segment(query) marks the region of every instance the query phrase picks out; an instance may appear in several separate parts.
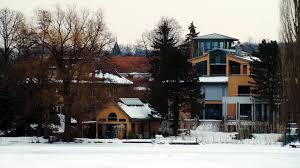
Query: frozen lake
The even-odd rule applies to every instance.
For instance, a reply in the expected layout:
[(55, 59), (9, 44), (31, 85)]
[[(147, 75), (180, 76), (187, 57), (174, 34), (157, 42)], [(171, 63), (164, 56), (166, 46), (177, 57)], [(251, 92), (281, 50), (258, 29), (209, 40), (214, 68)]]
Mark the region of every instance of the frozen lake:
[(254, 145), (232, 144), (219, 144), (197, 145), (186, 146), (184, 145), (168, 145), (136, 144), (125, 144), (119, 143), (110, 144), (104, 143), (102, 144), (24, 144), (0, 145), (0, 168), (90, 168), (119, 168), (123, 167), (138, 168), (162, 167), (167, 168), (192, 168), (196, 167), (207, 168), (230, 168), (234, 167), (253, 168), (300, 168), (300, 148), (295, 148), (283, 147), (276, 145)]

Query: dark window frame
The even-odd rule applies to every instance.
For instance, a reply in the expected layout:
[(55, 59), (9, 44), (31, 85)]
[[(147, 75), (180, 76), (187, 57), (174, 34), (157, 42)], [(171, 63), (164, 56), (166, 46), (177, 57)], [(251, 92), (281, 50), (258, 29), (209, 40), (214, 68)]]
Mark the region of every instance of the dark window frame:
[(110, 121), (118, 121), (117, 114), (113, 112), (112, 112), (108, 115), (107, 120)]

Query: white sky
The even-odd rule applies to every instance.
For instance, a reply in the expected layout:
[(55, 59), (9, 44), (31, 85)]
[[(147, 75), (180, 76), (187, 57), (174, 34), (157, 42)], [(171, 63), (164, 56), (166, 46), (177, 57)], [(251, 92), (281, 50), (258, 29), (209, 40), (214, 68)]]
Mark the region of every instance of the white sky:
[(36, 8), (53, 8), (56, 4), (67, 5), (75, 5), (79, 8), (86, 8), (94, 10), (100, 8), (103, 10), (105, 20), (109, 29), (117, 38), (120, 44), (134, 43), (139, 39), (144, 31), (153, 29), (162, 16), (166, 16), (175, 18), (185, 31), (192, 20), (202, 35), (212, 33), (218, 33), (234, 37), (244, 41), (251, 40), (257, 42), (264, 38), (272, 40), (278, 40), (279, 22), (279, 0), (0, 0), (0, 8), (6, 7), (21, 11), (29, 18), (33, 16)]

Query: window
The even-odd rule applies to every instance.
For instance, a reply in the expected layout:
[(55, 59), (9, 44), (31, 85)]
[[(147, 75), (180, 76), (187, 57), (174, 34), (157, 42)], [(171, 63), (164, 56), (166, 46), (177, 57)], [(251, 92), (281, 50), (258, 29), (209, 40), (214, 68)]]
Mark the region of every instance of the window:
[(204, 45), (205, 51), (212, 49), (211, 48), (211, 43), (210, 42), (206, 42), (204, 43), (205, 47)]
[(246, 96), (250, 95), (250, 86), (238, 86), (238, 93), (239, 97), (241, 95), (248, 95)]
[(119, 119), (119, 122), (126, 122), (126, 119)]
[(205, 119), (209, 119), (222, 120), (222, 104), (206, 104), (205, 107)]
[(213, 75), (226, 75), (226, 65), (211, 65), (210, 68), (210, 74)]
[(262, 105), (260, 104), (256, 104), (255, 107), (255, 113), (256, 121), (262, 121)]
[(108, 121), (117, 121), (117, 115), (114, 113), (110, 113), (108, 116)]
[(240, 104), (240, 119), (243, 120), (252, 120), (251, 110), (251, 106), (253, 105), (249, 104)]
[(212, 45), (213, 43), (212, 49), (214, 49), (218, 48), (218, 42), (213, 42)]
[(217, 50), (213, 50), (215, 51), (211, 51), (210, 54), (210, 64), (214, 64), (214, 65), (218, 64), (222, 64), (226, 65), (226, 53), (225, 51)]
[(227, 89), (228, 89), (226, 84), (207, 84), (203, 85), (205, 96), (205, 100), (222, 100), (224, 96), (227, 96)]
[(196, 64), (197, 74), (198, 76), (207, 75), (207, 61), (202, 61), (204, 62), (200, 62)]
[(230, 70), (230, 74), (239, 75), (240, 73), (240, 64), (236, 62), (232, 61), (229, 61)]
[(247, 75), (247, 65), (243, 65), (243, 75)]
[(224, 42), (220, 42), (219, 45), (220, 48), (224, 48)]
[(204, 49), (204, 43), (202, 41), (200, 44), (200, 49), (199, 50), (201, 51), (200, 55), (201, 55)]

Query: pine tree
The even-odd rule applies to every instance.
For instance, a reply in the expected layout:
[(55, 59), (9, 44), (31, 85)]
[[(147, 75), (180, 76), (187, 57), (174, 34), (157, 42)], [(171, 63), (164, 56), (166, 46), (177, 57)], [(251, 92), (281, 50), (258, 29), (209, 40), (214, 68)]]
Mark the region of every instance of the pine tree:
[(195, 43), (192, 39), (196, 37), (197, 37), (200, 32), (196, 32), (196, 28), (193, 23), (192, 21), (189, 27), (188, 26), (189, 32), (190, 33), (186, 34), (185, 42), (184, 40), (183, 46), (182, 44), (181, 47), (184, 51), (185, 49), (185, 54), (187, 54), (187, 56), (191, 56), (193, 52), (193, 48), (195, 48)]
[(189, 32), (186, 36), (186, 37), (185, 41), (188, 42), (189, 42), (193, 39), (191, 38), (197, 37), (200, 32), (196, 32), (196, 28), (193, 23), (192, 21), (189, 27), (188, 26)]
[(197, 104), (202, 102), (198, 100), (202, 97), (201, 96), (200, 86), (195, 72), (191, 64), (187, 61), (188, 57), (186, 51), (177, 46), (179, 39), (180, 35), (173, 32), (180, 32), (177, 30), (179, 26), (176, 21), (172, 19), (163, 18), (158, 26), (154, 31), (152, 42), (154, 49), (159, 49), (159, 57), (152, 58), (152, 74), (154, 78), (151, 89), (150, 97), (150, 101), (151, 105), (162, 114), (164, 118), (168, 120), (171, 119), (172, 121), (173, 135), (177, 135), (178, 124), (179, 118), (179, 111), (185, 110), (192, 111)]
[(254, 54), (258, 59), (254, 59), (251, 64), (251, 72), (250, 76), (255, 80), (251, 83), (252, 87), (252, 92), (255, 98), (260, 99), (267, 100), (270, 105), (270, 110), (273, 115), (277, 115), (277, 110), (276, 106), (280, 101), (279, 95), (280, 93), (280, 71), (279, 52), (279, 48), (277, 42), (275, 41), (266, 42), (264, 39), (261, 44), (259, 44), (258, 48), (258, 52)]

